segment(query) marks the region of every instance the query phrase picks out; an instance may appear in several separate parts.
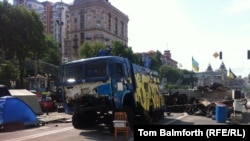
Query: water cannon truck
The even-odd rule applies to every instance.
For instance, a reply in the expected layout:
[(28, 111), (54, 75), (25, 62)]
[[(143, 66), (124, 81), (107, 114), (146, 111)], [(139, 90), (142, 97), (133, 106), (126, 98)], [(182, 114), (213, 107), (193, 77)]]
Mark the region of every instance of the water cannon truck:
[(96, 125), (103, 124), (111, 126), (113, 125), (114, 116), (114, 112), (121, 111), (125, 111), (127, 114), (129, 123), (132, 127), (135, 124), (151, 124), (164, 118), (165, 104), (165, 100), (163, 95), (160, 90), (160, 81), (158, 76), (158, 72), (131, 62), (126, 58), (115, 56), (100, 56), (89, 58), (80, 59), (65, 63), (60, 66), (60, 84), (62, 88), (62, 95), (65, 105), (65, 112), (72, 115), (72, 125), (77, 129), (87, 129)]

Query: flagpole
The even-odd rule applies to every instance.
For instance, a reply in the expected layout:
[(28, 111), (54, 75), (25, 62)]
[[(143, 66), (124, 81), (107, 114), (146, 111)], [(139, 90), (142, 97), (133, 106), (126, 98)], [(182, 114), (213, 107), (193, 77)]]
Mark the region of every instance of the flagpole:
[(192, 65), (191, 78), (191, 86), (193, 90), (193, 55), (192, 58)]
[(192, 65), (191, 78), (191, 85), (193, 90), (194, 86), (194, 79), (193, 78), (194, 72), (193, 69), (194, 71), (193, 65), (194, 61), (193, 63), (194, 60), (192, 55)]
[(194, 73), (192, 68), (191, 82), (192, 82), (192, 90), (194, 87), (194, 78), (193, 77)]

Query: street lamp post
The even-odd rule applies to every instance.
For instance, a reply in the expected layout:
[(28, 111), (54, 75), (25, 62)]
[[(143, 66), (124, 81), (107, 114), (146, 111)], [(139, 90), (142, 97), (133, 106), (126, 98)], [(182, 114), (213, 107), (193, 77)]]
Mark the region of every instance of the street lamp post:
[(56, 20), (57, 23), (59, 27), (59, 47), (62, 48), (62, 30), (63, 22), (60, 20)]
[(59, 9), (59, 15), (60, 13), (59, 19), (56, 20), (56, 22), (59, 28), (59, 32), (58, 35), (59, 33), (58, 39), (59, 37), (59, 45), (61, 53), (61, 62), (64, 57), (64, 53), (63, 40), (63, 30), (62, 32), (63, 29), (62, 28), (64, 24), (62, 20), (62, 18), (63, 14), (62, 14), (64, 7), (63, 9), (63, 4), (62, 0), (61, 1)]

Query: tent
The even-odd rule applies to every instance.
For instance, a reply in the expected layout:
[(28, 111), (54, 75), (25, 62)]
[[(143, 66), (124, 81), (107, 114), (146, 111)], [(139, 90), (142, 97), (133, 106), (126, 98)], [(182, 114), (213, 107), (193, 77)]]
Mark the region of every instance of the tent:
[(39, 122), (37, 117), (33, 110), (28, 106), (25, 102), (18, 98), (13, 96), (3, 96), (5, 97), (0, 97), (0, 125), (2, 125), (6, 123), (10, 123), (21, 122), (25, 125), (38, 125)]
[(34, 112), (38, 115), (42, 115), (43, 113), (37, 97), (36, 94), (33, 93), (25, 89), (9, 89), (9, 91), (12, 97), (13, 96), (14, 96), (22, 100), (31, 107)]

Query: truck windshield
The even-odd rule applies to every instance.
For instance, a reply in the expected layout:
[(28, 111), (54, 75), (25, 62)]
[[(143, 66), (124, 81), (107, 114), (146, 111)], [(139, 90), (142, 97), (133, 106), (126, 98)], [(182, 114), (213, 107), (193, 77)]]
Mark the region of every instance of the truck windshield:
[(72, 82), (86, 80), (84, 81), (92, 79), (101, 78), (107, 77), (108, 73), (107, 61), (106, 60), (102, 60), (100, 61), (96, 61), (80, 62), (76, 62), (78, 63), (68, 65), (64, 67), (64, 77), (67, 82)]

